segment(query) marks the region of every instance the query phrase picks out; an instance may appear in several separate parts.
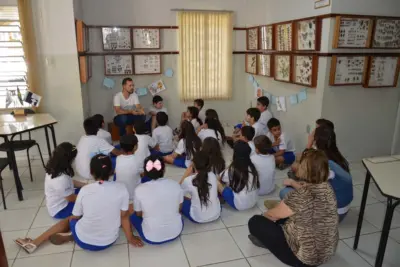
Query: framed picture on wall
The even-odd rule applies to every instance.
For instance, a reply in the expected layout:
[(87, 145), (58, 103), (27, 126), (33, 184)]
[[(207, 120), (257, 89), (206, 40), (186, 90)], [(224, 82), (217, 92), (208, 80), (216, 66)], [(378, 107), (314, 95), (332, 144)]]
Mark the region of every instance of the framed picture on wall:
[(372, 47), (375, 48), (396, 49), (400, 49), (400, 19), (376, 19), (375, 26)]
[(257, 74), (260, 75), (269, 77), (273, 76), (273, 59), (272, 55), (268, 54), (258, 54), (257, 57), (258, 57), (257, 62), (258, 67), (257, 68)]
[(368, 72), (364, 88), (365, 87), (369, 87), (371, 88), (378, 87), (396, 87), (399, 75), (400, 57), (384, 56), (371, 56), (369, 60)]
[(257, 54), (246, 54), (245, 57), (245, 72), (248, 73), (253, 74), (257, 74)]
[(338, 16), (336, 18), (335, 31), (333, 41), (333, 48), (369, 48), (371, 43), (373, 18), (358, 17), (354, 17)]
[(259, 44), (260, 49), (265, 50), (273, 50), (274, 48), (274, 26), (272, 25), (268, 25), (264, 26), (260, 26), (259, 30), (260, 42), (260, 46)]
[(133, 65), (132, 56), (130, 55), (105, 55), (104, 57), (105, 73), (106, 76), (117, 75), (133, 75)]
[(320, 37), (321, 31), (320, 22), (317, 18), (314, 18), (295, 22), (294, 31), (294, 49), (302, 51), (320, 51)]
[(246, 31), (246, 44), (247, 50), (258, 50), (258, 27), (254, 27), (252, 28), (248, 28)]
[(274, 56), (274, 79), (278, 81), (289, 82), (291, 82), (291, 73), (292, 69), (291, 67), (292, 63), (292, 59), (290, 55), (282, 54), (277, 54), (275, 55)]
[(133, 28), (133, 48), (136, 49), (160, 49), (161, 47), (160, 34), (160, 29), (156, 28)]
[(159, 54), (156, 54), (152, 55), (134, 55), (134, 73), (135, 75), (154, 74), (161, 74), (161, 55)]
[(330, 86), (353, 85), (360, 85), (364, 84), (365, 79), (367, 70), (368, 57), (364, 56), (333, 56), (332, 58), (330, 76)]
[(294, 70), (292, 71), (293, 73), (293, 82), (296, 84), (303, 85), (311, 87), (315, 87), (317, 83), (318, 61), (318, 57), (314, 55), (294, 55), (293, 58), (293, 64)]
[(104, 27), (100, 30), (102, 30), (103, 50), (131, 50), (132, 48), (131, 28), (127, 27)]
[(293, 45), (293, 23), (291, 22), (289, 23), (283, 23), (275, 25), (275, 47), (277, 51), (292, 51)]

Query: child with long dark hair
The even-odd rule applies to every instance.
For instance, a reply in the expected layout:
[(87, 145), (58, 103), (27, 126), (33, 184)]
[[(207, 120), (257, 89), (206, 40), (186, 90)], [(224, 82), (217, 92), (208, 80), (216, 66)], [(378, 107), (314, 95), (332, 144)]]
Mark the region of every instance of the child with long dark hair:
[(221, 173), (225, 168), (225, 160), (223, 156), (221, 151), (221, 147), (219, 143), (216, 139), (211, 137), (207, 137), (203, 142), (201, 151), (205, 153), (208, 157), (209, 161), (208, 160), (209, 164), (208, 166), (210, 171), (217, 175)]
[(130, 216), (131, 222), (136, 229), (143, 240), (148, 243), (153, 245), (166, 243), (174, 240), (179, 236), (183, 229), (183, 223), (182, 218), (179, 212), (183, 201), (183, 192), (179, 184), (175, 181), (170, 179), (164, 178), (165, 170), (165, 164), (162, 158), (156, 155), (152, 155), (144, 160), (144, 175), (151, 180), (142, 184), (137, 187), (135, 191), (134, 204), (135, 213)]
[(190, 122), (185, 120), (186, 121), (182, 121), (180, 129), (179, 141), (177, 147), (172, 155), (165, 156), (164, 159), (166, 163), (173, 164), (178, 167), (185, 168), (189, 167), (191, 165), (191, 161), (196, 151), (200, 151), (201, 145), (201, 139), (197, 136), (193, 126)]
[(242, 141), (237, 141), (234, 146), (234, 151), (232, 163), (230, 165), (221, 175), (221, 180), (218, 187), (219, 192), (231, 207), (237, 210), (244, 210), (252, 208), (256, 205), (258, 198), (258, 191), (260, 187), (259, 176), (255, 167), (250, 158), (251, 150), (248, 144)]
[(198, 129), (197, 133), (200, 139), (203, 141), (208, 137), (212, 137), (218, 140), (218, 142), (222, 145), (224, 145), (226, 141), (226, 137), (222, 125), (219, 120), (215, 118), (211, 118), (207, 117), (205, 123)]
[(198, 117), (199, 115), (199, 110), (198, 108), (193, 106), (189, 106), (187, 109), (187, 116), (186, 116), (188, 121), (190, 121), (195, 129), (196, 131), (202, 124), (203, 126), (203, 121)]
[(57, 219), (63, 219), (72, 215), (72, 212), (79, 190), (74, 190), (74, 188), (80, 188), (86, 184), (71, 179), (75, 176), (72, 164), (76, 157), (77, 153), (76, 147), (70, 143), (64, 142), (57, 146), (54, 151), (46, 166), (45, 186), (46, 206), (50, 216)]
[(209, 157), (205, 152), (201, 151), (195, 154), (193, 160), (193, 164), (187, 169), (180, 182), (182, 188), (185, 194), (189, 194), (191, 199), (185, 198), (182, 208), (182, 214), (186, 216), (190, 221), (197, 223), (205, 223), (213, 221), (219, 218), (221, 210), (220, 203), (218, 196), (218, 184), (216, 175), (212, 172), (209, 171)]

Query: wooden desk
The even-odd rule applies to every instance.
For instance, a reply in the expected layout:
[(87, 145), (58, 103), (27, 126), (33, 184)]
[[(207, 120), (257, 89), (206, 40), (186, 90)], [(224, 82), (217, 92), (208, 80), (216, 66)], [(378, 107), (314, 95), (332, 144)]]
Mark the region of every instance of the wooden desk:
[(387, 198), (387, 206), (378, 250), (375, 263), (375, 267), (380, 267), (382, 266), (391, 224), (395, 209), (400, 202), (400, 155), (393, 156), (370, 158), (363, 159), (363, 163), (367, 171), (364, 187), (362, 199), (355, 238), (353, 248), (357, 250), (360, 235), (369, 187), (371, 177), (372, 177), (381, 194)]
[[(56, 147), (56, 139), (55, 135), (54, 126), (57, 122), (51, 115), (42, 113), (44, 114), (33, 114), (25, 116), (15, 116), (7, 114), (0, 115), (0, 135), (4, 140), (5, 143), (10, 143), (14, 140), (15, 136), (32, 131), (43, 128), (45, 132), (46, 139), (49, 156), (50, 156), (52, 151), (50, 145), (48, 129), (50, 129), (52, 136), (54, 148)], [(22, 191), (23, 189), (20, 179), (14, 151), (10, 144), (10, 151), (7, 156), (8, 156), (13, 171), (18, 197), (21, 202), (23, 199)]]

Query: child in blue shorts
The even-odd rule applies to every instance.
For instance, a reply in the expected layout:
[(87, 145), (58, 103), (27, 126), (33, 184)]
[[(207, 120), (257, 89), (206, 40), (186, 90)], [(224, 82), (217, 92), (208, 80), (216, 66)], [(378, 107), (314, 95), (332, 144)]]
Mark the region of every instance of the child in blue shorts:
[(277, 166), (281, 168), (285, 166), (290, 165), (295, 161), (295, 148), (293, 143), (290, 139), (288, 135), (282, 131), (280, 121), (275, 118), (271, 118), (268, 122), (269, 133), (268, 131), (267, 136), (272, 142), (272, 148), (270, 152), (275, 155), (275, 161)]
[(156, 143), (157, 144), (156, 149), (151, 149), (150, 151), (152, 155), (166, 156), (172, 154), (174, 150), (173, 135), (173, 130), (167, 125), (168, 121), (168, 115), (164, 112), (159, 112), (156, 116), (158, 127), (153, 130), (152, 137)]

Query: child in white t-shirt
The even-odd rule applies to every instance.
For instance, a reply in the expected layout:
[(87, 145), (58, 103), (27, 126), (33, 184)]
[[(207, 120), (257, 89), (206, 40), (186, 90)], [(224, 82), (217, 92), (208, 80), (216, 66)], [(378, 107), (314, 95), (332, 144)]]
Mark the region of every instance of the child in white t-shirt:
[(204, 124), (197, 130), (197, 133), (200, 139), (203, 141), (208, 137), (211, 137), (216, 138), (222, 147), (224, 145), (226, 141), (226, 137), (222, 126), (219, 120), (215, 118), (206, 118), (206, 120)]
[(96, 182), (85, 186), (80, 190), (71, 216), (59, 222), (41, 235), (35, 239), (25, 238), (19, 238), (14, 242), (29, 253), (33, 252), (42, 244), (47, 240), (56, 245), (60, 245), (64, 243), (73, 241), (84, 250), (95, 251), (103, 250), (115, 243), (119, 236), (119, 230), (121, 225), (129, 244), (140, 247), (144, 245), (140, 239), (132, 234), (129, 218), (128, 208), (129, 200), (129, 194), (123, 183), (107, 182), (112, 172), (112, 164), (110, 158), (104, 155), (96, 155), (91, 159), (90, 166), (90, 170)]
[(190, 194), (190, 199), (185, 197), (182, 207), (182, 214), (195, 223), (205, 223), (217, 220), (220, 216), (221, 208), (218, 196), (218, 184), (216, 175), (212, 172), (209, 172), (209, 160), (208, 156), (205, 152), (201, 151), (195, 154), (193, 160), (193, 164), (187, 168), (180, 182), (182, 188), (185, 194)]
[(193, 106), (189, 106), (187, 110), (187, 114), (186, 116), (187, 120), (191, 122), (195, 130), (197, 131), (202, 124), (203, 126), (203, 121), (198, 117), (199, 113), (199, 112), (198, 108)]
[(260, 112), (261, 113), (260, 117), (258, 121), (263, 127), (264, 128), (264, 132), (267, 133), (268, 132), (268, 128), (267, 124), (269, 120), (273, 117), (271, 112), (268, 109), (269, 105), (269, 101), (268, 97), (264, 96), (257, 98), (257, 108)]
[(272, 142), (272, 146), (271, 153), (273, 153), (275, 157), (276, 165), (279, 167), (283, 167), (286, 165), (291, 165), (295, 160), (295, 148), (292, 142), (289, 137), (281, 130), (281, 125), (279, 120), (275, 118), (269, 119), (268, 125), (269, 131), (267, 135)]
[(260, 118), (261, 114), (259, 110), (256, 108), (249, 108), (246, 112), (246, 120), (249, 124), (249, 125), (253, 127), (255, 131), (255, 134), (253, 139), (258, 136), (267, 134), (267, 132), (262, 124), (258, 122)]
[(182, 168), (186, 168), (190, 166), (192, 158), (195, 152), (200, 151), (202, 143), (200, 139), (196, 134), (193, 125), (188, 121), (184, 120), (181, 124), (180, 130), (179, 141), (175, 150), (172, 154), (164, 157), (164, 161), (167, 163), (172, 164), (178, 167)]
[(147, 130), (146, 131), (146, 126), (144, 122), (140, 120), (136, 120), (134, 123), (134, 131), (136, 136), (138, 140), (138, 148), (135, 153), (138, 157), (138, 161), (142, 163), (143, 165), (144, 160), (151, 154), (150, 152), (150, 148), (153, 148), (158, 149), (157, 145), (154, 139), (150, 136), (146, 134)]
[(253, 127), (249, 126), (244, 126), (240, 129), (240, 133), (239, 140), (243, 141), (247, 143), (251, 149), (251, 155), (254, 155), (256, 152), (255, 146), (253, 141), (255, 133), (255, 129)]
[(152, 102), (153, 102), (152, 106), (149, 109), (149, 114), (151, 117), (147, 122), (148, 125), (152, 132), (156, 127), (157, 125), (156, 115), (160, 112), (163, 112), (167, 114), (168, 114), (167, 110), (163, 105), (163, 99), (161, 96), (157, 95), (156, 94), (153, 98)]
[(233, 208), (237, 210), (246, 210), (252, 208), (256, 205), (258, 198), (258, 191), (260, 186), (258, 173), (250, 158), (251, 150), (248, 144), (242, 141), (237, 141), (234, 145), (234, 151), (232, 163), (226, 170), (221, 173), (221, 180), (218, 187), (219, 192), (227, 203)]
[(110, 132), (104, 130), (105, 124), (103, 115), (99, 114), (97, 114), (93, 116), (93, 118), (95, 121), (99, 129), (97, 133), (97, 136), (102, 138), (106, 140), (108, 143), (112, 145), (112, 140), (111, 133), (108, 133)]
[(57, 146), (48, 162), (46, 166), (45, 185), (46, 206), (50, 216), (57, 219), (63, 219), (71, 216), (79, 188), (80, 188), (86, 184), (73, 180), (74, 172), (72, 164), (77, 154), (77, 150), (75, 146), (69, 143), (65, 142)]
[(275, 157), (269, 153), (272, 144), (269, 138), (264, 135), (262, 135), (255, 138), (254, 142), (256, 149), (256, 153), (251, 156), (251, 160), (256, 168), (259, 176), (260, 188), (258, 192), (259, 195), (266, 195), (274, 191), (275, 187)]
[(120, 145), (122, 150), (122, 154), (116, 158), (116, 166), (115, 171), (116, 181), (124, 184), (128, 190), (129, 196), (129, 211), (131, 215), (134, 212), (133, 207), (134, 193), (136, 188), (141, 182), (141, 170), (143, 170), (143, 163), (138, 157), (136, 153), (138, 146), (138, 138), (134, 135), (126, 135), (121, 137), (120, 141)]
[(134, 207), (135, 213), (131, 215), (130, 220), (143, 240), (148, 243), (153, 245), (166, 243), (175, 240), (181, 233), (183, 229), (183, 223), (182, 218), (179, 212), (183, 199), (183, 192), (179, 184), (175, 181), (170, 179), (164, 178), (165, 166), (163, 159), (155, 154), (145, 159), (145, 176), (151, 180), (142, 184), (137, 187), (135, 191)]
[(166, 156), (172, 154), (174, 150), (173, 135), (173, 130), (167, 125), (168, 121), (168, 116), (167, 114), (163, 112), (159, 112), (156, 116), (158, 127), (153, 130), (152, 136), (156, 143), (157, 143), (159, 150), (151, 150), (151, 153), (157, 155), (162, 156)]
[(116, 156), (121, 154), (120, 150), (116, 149), (106, 141), (102, 138), (97, 136), (98, 126), (93, 118), (89, 118), (84, 121), (84, 127), (86, 135), (81, 137), (77, 145), (77, 149), (78, 151), (75, 163), (76, 173), (82, 178), (84, 182), (88, 183), (93, 182), (93, 178), (90, 172), (90, 162), (92, 157), (99, 154), (110, 155), (111, 153)]
[(205, 153), (208, 157), (209, 166), (209, 170), (215, 174), (215, 175), (219, 175), (224, 169), (225, 171), (225, 160), (222, 154), (221, 147), (219, 143), (215, 138), (211, 137), (207, 137), (204, 141), (202, 145), (201, 151)]

